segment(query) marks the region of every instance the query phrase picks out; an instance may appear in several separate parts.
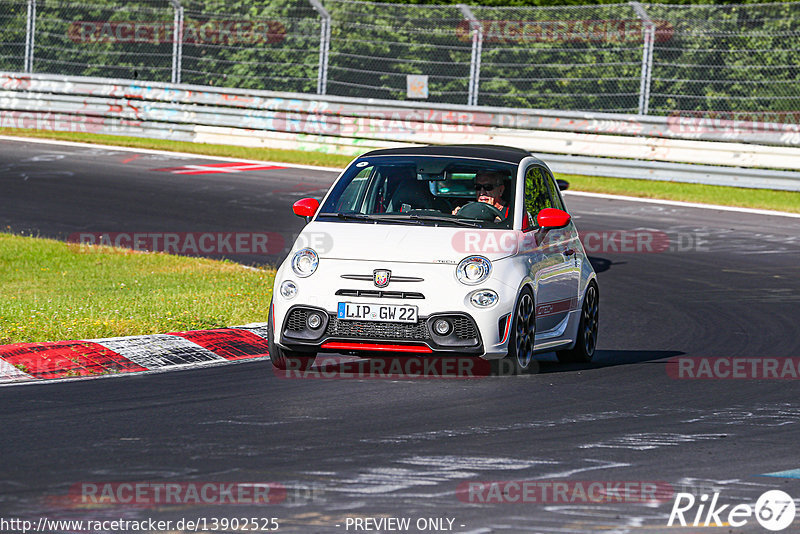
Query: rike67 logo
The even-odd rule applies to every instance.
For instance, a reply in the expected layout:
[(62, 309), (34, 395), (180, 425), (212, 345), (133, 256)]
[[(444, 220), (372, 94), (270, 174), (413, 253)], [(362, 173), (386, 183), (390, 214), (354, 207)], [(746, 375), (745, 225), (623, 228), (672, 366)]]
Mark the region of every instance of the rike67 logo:
[(698, 527), (720, 527), (724, 526), (743, 527), (754, 519), (765, 529), (776, 532), (786, 529), (793, 523), (796, 513), (796, 505), (791, 496), (785, 492), (778, 490), (770, 490), (760, 496), (754, 506), (742, 503), (734, 505), (728, 504), (719, 504), (720, 493), (714, 493), (709, 500), (709, 494), (704, 494), (697, 498), (692, 493), (677, 493), (668, 521), (667, 526), (679, 525), (683, 527), (689, 526)]

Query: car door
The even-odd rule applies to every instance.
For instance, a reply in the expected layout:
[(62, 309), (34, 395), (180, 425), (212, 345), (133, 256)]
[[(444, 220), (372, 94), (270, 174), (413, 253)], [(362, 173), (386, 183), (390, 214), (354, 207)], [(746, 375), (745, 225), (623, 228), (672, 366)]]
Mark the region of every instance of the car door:
[(569, 311), (576, 308), (577, 304), (580, 270), (577, 260), (576, 247), (577, 233), (572, 221), (565, 228), (542, 230), (535, 221), (540, 210), (547, 208), (565, 209), (557, 188), (555, 181), (547, 168), (534, 162), (525, 171), (524, 204), (528, 220), (525, 231), (531, 233), (536, 246), (530, 249), (530, 277), (534, 281), (536, 306), (536, 325), (537, 333), (544, 333), (558, 328), (568, 315)]

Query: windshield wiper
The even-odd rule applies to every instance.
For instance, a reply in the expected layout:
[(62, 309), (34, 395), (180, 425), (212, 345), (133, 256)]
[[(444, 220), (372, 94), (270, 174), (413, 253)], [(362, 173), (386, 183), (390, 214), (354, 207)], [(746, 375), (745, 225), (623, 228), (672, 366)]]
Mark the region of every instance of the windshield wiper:
[(426, 221), (452, 223), (456, 225), (474, 227), (480, 227), (482, 226), (478, 223), (466, 220), (453, 218), (445, 216), (419, 215), (417, 214), (404, 214), (388, 214), (375, 216), (381, 219), (386, 219), (391, 218), (401, 220)]
[(370, 214), (339, 212), (337, 213), (325, 212), (318, 215), (325, 216), (336, 217), (340, 219), (347, 220), (381, 221), (398, 222), (403, 222), (419, 224), (425, 221), (432, 222), (452, 223), (459, 226), (478, 227), (482, 227), (479, 221), (471, 220), (458, 219), (445, 216), (438, 216), (398, 213)]
[(339, 212), (337, 213), (320, 213), (319, 216), (333, 216), (337, 217), (341, 219), (369, 220), (370, 218), (368, 215), (360, 213), (349, 213)]
[(324, 212), (326, 213), (319, 213), (319, 216), (323, 216), (336, 217), (345, 220), (356, 220), (371, 221), (375, 222), (389, 219), (390, 220), (401, 222), (408, 222), (418, 224), (417, 221), (406, 219), (408, 218), (390, 219), (386, 217), (377, 216), (373, 214), (351, 213), (340, 212), (336, 213)]

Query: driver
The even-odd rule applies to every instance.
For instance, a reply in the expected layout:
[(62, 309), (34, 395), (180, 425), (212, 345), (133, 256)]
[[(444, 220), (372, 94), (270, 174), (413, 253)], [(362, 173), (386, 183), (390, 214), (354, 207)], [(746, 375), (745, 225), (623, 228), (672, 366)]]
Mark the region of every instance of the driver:
[[(499, 210), (502, 214), (504, 219), (509, 217), (509, 207), (505, 202), (502, 196), (505, 190), (505, 175), (497, 171), (479, 171), (475, 177), (475, 188), (478, 202), (482, 202), (490, 205)], [(458, 206), (453, 210), (452, 214), (456, 215), (462, 206)]]

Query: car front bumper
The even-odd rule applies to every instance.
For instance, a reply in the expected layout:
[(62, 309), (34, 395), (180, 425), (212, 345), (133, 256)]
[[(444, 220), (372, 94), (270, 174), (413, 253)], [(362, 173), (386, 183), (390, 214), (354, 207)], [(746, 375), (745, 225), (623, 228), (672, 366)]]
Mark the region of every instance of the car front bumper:
[[(405, 352), (421, 354), (440, 353), (456, 353), (493, 359), (507, 354), (511, 312), (515, 304), (522, 275), (509, 276), (495, 265), (491, 277), (481, 284), (470, 287), (461, 283), (455, 278), (455, 264), (395, 264), (383, 262), (352, 262), (344, 260), (321, 260), (318, 270), (308, 278), (298, 279), (285, 263), (276, 276), (274, 296), (274, 335), (279, 345), (290, 350), (324, 352)], [(400, 304), (418, 306), (418, 321), (411, 324), (337, 319), (338, 302), (352, 302), (368, 304)], [(354, 272), (372, 274), (374, 269), (391, 269), (394, 279), (417, 278), (414, 282), (392, 281), (386, 291), (379, 291), (371, 280), (350, 279)], [(490, 307), (482, 308), (471, 303), (470, 297), (474, 292), (488, 289), (498, 294), (497, 301)], [(431, 324), (438, 318), (445, 318), (453, 324), (452, 332), (446, 336), (436, 335)], [(289, 300), (280, 295), (279, 286), (285, 280), (292, 280), (298, 288), (297, 296)], [(318, 313), (322, 319), (321, 325), (314, 330), (304, 324), (308, 313)], [(512, 285), (504, 281), (515, 279), (519, 282)]]
[[(416, 323), (402, 323), (339, 319), (336, 313), (300, 304), (292, 306), (287, 313), (280, 330), (281, 345), (291, 350), (306, 351), (348, 352), (352, 351), (375, 352), (400, 352), (421, 354), (430, 353), (459, 353), (479, 356), (484, 353), (482, 337), (474, 320), (470, 315), (462, 312), (443, 312), (419, 318)], [(444, 319), (451, 325), (447, 335), (438, 335), (432, 326), (437, 319)], [(311, 328), (308, 324), (308, 316), (315, 314), (322, 319), (318, 328)]]

